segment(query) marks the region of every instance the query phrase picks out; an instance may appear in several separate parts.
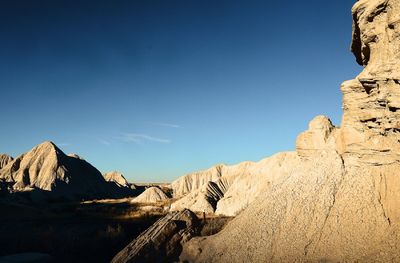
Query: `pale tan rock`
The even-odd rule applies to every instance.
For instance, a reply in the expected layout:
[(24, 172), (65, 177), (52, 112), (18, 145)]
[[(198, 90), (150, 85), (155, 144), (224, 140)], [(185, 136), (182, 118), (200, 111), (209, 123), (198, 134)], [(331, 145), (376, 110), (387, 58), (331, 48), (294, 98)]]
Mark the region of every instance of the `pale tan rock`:
[(353, 37), (352, 50), (356, 57), (358, 62), (366, 67), (357, 78), (343, 83), (341, 89), (343, 93), (343, 114), (341, 132), (340, 151), (350, 159), (373, 165), (380, 165), (396, 163), (400, 152), (400, 141), (398, 140), (400, 129), (400, 59), (400, 2), (396, 0), (363, 0), (356, 3), (353, 8)]
[(296, 143), (296, 150), (299, 155), (303, 157), (306, 157), (314, 155), (316, 151), (330, 149), (336, 149), (336, 139), (337, 129), (333, 125), (330, 120), (330, 119), (325, 116), (316, 116), (309, 124), (309, 129), (298, 136)]
[(150, 187), (145, 190), (145, 191), (131, 201), (134, 202), (153, 203), (163, 201), (169, 199), (169, 198), (160, 188), (156, 187)]
[(105, 174), (104, 175), (104, 179), (108, 182), (112, 182), (116, 184), (120, 187), (128, 187), (129, 189), (130, 185), (129, 183), (122, 174), (116, 171), (111, 171), (113, 172), (109, 172)]
[[(172, 203), (170, 210), (173, 211), (178, 211), (182, 210), (186, 208), (192, 211), (197, 212), (204, 212), (208, 214), (214, 213), (216, 206), (217, 202), (222, 198), (224, 194), (218, 184), (214, 182), (210, 181), (204, 185), (200, 188), (193, 191), (182, 198)], [(219, 182), (220, 180), (216, 181)]]
[[(181, 189), (178, 183), (184, 183), (184, 187), (190, 179), (195, 182), (196, 187), (189, 193), (171, 205), (171, 210), (174, 211), (186, 208), (196, 212), (215, 213), (219, 215), (224, 215), (233, 216), (242, 210), (257, 197), (259, 193), (264, 191), (275, 181), (282, 176), (286, 175), (282, 162), (290, 162), (292, 158), (297, 158), (296, 153), (281, 153), (257, 162), (243, 162), (236, 165), (218, 165), (202, 172), (191, 174), (179, 179), (174, 183), (176, 188)], [(218, 171), (218, 176), (214, 177), (209, 177), (210, 171)], [(210, 179), (208, 182), (204, 179)]]
[(359, 76), (360, 79), (400, 79), (400, 68), (399, 64), (400, 56), (400, 14), (398, 11), (400, 7), (400, 2), (397, 0), (360, 0), (352, 7), (353, 17), (353, 35), (352, 50), (356, 57), (359, 64), (366, 67)]
[(296, 152), (282, 152), (284, 153), (279, 153), (255, 163), (248, 167), (248, 172), (238, 176), (231, 176), (233, 177), (229, 187), (224, 193), (224, 195), (217, 203), (215, 214), (229, 216), (234, 216), (251, 204), (258, 196), (268, 190), (272, 186), (280, 182), (280, 180), (284, 180), (290, 171), (291, 167), (290, 164), (297, 161), (299, 158)]
[(174, 197), (180, 197), (185, 195), (189, 193), (202, 187), (210, 181), (216, 181), (221, 175), (221, 169), (225, 165), (221, 164), (212, 167), (206, 170), (198, 172), (188, 174), (179, 178), (171, 183), (171, 188), (173, 192)]
[(71, 153), (67, 155), (70, 157), (72, 157), (78, 159), (84, 160), (82, 157), (75, 153)]
[[(233, 220), (218, 234), (205, 238), (195, 238), (185, 245), (180, 259), (192, 262), (262, 262), (351, 262), (360, 261), (365, 262), (380, 255), (383, 257), (377, 262), (388, 262), (384, 259), (400, 259), (398, 248), (398, 216), (394, 211), (398, 208), (398, 179), (389, 179), (392, 184), (389, 191), (384, 189), (388, 186), (386, 179), (377, 175), (386, 172), (378, 168), (374, 169), (355, 167), (346, 168), (340, 156), (334, 151), (321, 151), (309, 159), (299, 159), (291, 164), (291, 170), (286, 178), (262, 194), (245, 210)], [(399, 169), (399, 165), (385, 168), (391, 171)], [(390, 246), (383, 245), (389, 243), (393, 244)]]
[(199, 222), (195, 214), (188, 210), (184, 210), (179, 212), (172, 212), (160, 219), (144, 232), (129, 244), (114, 257), (111, 262), (116, 263), (153, 262), (175, 262), (178, 258), (182, 248), (182, 244), (186, 242), (193, 236), (197, 234), (199, 230)]
[(0, 154), (0, 169), (5, 166), (10, 162), (14, 159), (10, 156), (6, 154)]
[(298, 158), (285, 163), (287, 174), (282, 176), (276, 175), (280, 179), (268, 188), (218, 234), (209, 237), (195, 238), (185, 244), (181, 259), (190, 262), (400, 262), (400, 178), (398, 174), (400, 167), (400, 84), (399, 80), (400, 58), (400, 0), (360, 0), (353, 6), (353, 40), (352, 49), (359, 63), (366, 67), (356, 80), (343, 82), (341, 89), (343, 93), (343, 120), (340, 128), (333, 127), (326, 117), (318, 117), (311, 122), (309, 130), (299, 135), (296, 143)]
[(66, 155), (55, 145), (51, 142), (47, 141), (35, 147), (27, 153), (23, 154), (10, 162), (0, 170), (0, 179), (13, 184), (13, 191), (24, 191), (38, 189), (58, 194), (62, 196), (74, 198), (87, 197), (98, 197), (106, 195), (112, 190), (108, 187), (101, 174), (98, 170), (84, 160)]

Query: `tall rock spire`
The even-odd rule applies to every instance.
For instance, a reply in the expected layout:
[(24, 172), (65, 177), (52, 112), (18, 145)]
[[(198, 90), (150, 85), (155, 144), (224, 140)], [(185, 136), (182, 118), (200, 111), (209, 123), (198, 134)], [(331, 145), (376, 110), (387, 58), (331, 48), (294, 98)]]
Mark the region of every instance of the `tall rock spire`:
[(355, 79), (344, 82), (341, 87), (343, 94), (343, 115), (341, 127), (334, 127), (327, 117), (318, 116), (310, 124), (308, 130), (298, 136), (296, 147), (297, 159), (282, 164), (288, 174), (273, 174), (280, 180), (265, 191), (218, 234), (213, 236), (192, 239), (184, 245), (181, 260), (191, 262), (243, 262), (247, 261), (260, 262), (400, 262), (400, 64), (400, 0), (360, 0), (353, 6), (353, 32), (352, 49), (358, 63), (364, 66), (363, 70)]
[(354, 79), (343, 83), (341, 89), (343, 93), (343, 114), (341, 136), (338, 141), (339, 150), (345, 154), (349, 153), (365, 163), (380, 165), (396, 162), (400, 153), (400, 18), (400, 0), (360, 0), (352, 7), (353, 19), (353, 29), (352, 50), (359, 64), (364, 65), (364, 70)]

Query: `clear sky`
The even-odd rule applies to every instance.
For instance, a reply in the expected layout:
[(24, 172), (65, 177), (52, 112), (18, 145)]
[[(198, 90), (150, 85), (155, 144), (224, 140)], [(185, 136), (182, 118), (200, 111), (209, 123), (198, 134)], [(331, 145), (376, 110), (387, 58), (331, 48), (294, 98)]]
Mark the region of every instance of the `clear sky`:
[(341, 111), (340, 83), (345, 80), (354, 78), (361, 70), (349, 50), (351, 38), (351, 7), (354, 1), (345, 0), (327, 1), (171, 0), (119, 0), (113, 1), (91, 0), (0, 0), (0, 151), (16, 156), (45, 140), (52, 140), (66, 153), (76, 152), (103, 172), (114, 170), (121, 171), (131, 182), (170, 181), (188, 172), (203, 169), (218, 163), (232, 164), (247, 160), (256, 161), (280, 151), (294, 150), (296, 136), (305, 129), (312, 118), (320, 114), (328, 115), (336, 125), (340, 125)]

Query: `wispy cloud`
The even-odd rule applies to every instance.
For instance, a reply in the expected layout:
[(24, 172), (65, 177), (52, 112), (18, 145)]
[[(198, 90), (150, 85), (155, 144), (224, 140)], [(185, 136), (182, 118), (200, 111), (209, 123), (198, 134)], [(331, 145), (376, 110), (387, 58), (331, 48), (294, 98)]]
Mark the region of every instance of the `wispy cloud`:
[(155, 126), (159, 126), (173, 128), (183, 128), (182, 126), (175, 124), (168, 123), (158, 122), (147, 122), (150, 124)]
[(58, 143), (57, 146), (62, 147), (69, 146), (70, 144), (71, 143), (63, 142), (62, 143)]
[(102, 144), (108, 146), (112, 144), (108, 141), (103, 139), (98, 139), (98, 142)]
[(123, 133), (117, 138), (125, 142), (141, 143), (144, 141), (148, 141), (162, 143), (167, 143), (165, 144), (172, 142), (168, 139), (154, 137), (146, 134), (127, 133)]

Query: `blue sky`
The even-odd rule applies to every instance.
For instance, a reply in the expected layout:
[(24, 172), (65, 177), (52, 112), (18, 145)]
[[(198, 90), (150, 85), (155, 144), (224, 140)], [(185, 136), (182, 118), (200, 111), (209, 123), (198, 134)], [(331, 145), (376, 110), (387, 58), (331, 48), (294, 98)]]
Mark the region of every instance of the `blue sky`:
[(340, 83), (353, 78), (361, 70), (349, 50), (351, 38), (351, 7), (354, 1), (292, 1), (284, 4), (280, 1), (216, 1), (202, 0), (140, 1), (14, 0), (3, 0), (0, 4), (0, 109), (2, 113), (0, 135), (0, 151), (17, 156), (45, 140), (52, 140), (66, 153), (76, 152), (103, 172), (119, 169), (131, 182), (170, 181), (188, 172), (199, 170), (218, 163), (232, 164), (247, 160), (259, 160), (276, 152), (294, 149), (296, 136), (305, 129), (312, 118), (320, 114), (328, 115), (336, 125), (340, 125), (341, 111)]

